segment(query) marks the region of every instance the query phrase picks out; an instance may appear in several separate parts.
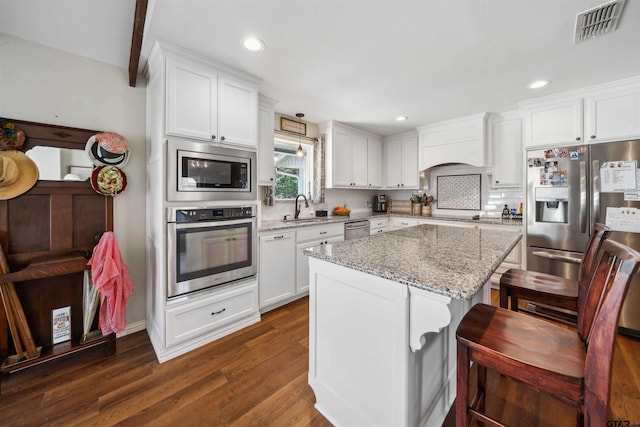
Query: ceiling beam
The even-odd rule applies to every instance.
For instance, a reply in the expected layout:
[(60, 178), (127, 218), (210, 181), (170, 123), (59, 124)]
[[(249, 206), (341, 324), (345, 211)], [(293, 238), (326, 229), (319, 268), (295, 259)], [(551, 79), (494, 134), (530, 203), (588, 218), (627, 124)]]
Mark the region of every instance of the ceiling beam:
[(129, 84), (132, 88), (136, 86), (137, 74), (143, 38), (148, 0), (136, 0), (135, 12), (131, 45), (129, 68)]

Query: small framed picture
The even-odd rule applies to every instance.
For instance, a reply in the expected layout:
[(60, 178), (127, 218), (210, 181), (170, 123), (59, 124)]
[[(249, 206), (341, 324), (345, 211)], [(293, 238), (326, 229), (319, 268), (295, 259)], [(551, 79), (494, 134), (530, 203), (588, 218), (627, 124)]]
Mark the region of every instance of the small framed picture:
[(71, 306), (63, 307), (52, 310), (52, 344), (55, 344), (71, 340), (71, 327), (70, 316)]
[(306, 135), (306, 123), (304, 123), (293, 120), (284, 117), (280, 117), (280, 124), (281, 130), (298, 134), (302, 135)]

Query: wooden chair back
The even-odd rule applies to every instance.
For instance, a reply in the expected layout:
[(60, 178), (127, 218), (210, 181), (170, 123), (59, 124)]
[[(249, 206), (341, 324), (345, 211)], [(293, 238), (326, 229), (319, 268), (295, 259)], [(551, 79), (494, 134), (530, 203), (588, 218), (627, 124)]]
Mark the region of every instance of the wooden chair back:
[(601, 223), (596, 223), (590, 237), (580, 266), (578, 284), (578, 303), (577, 301), (578, 312), (584, 306), (594, 272), (596, 263), (595, 262), (603, 243), (608, 237), (612, 230)]
[(629, 286), (640, 265), (640, 253), (620, 243), (607, 239), (602, 245), (598, 254), (596, 266), (584, 307), (579, 314), (578, 331), (584, 341), (586, 346), (584, 416), (585, 425), (592, 426), (606, 425), (608, 417), (609, 387), (610, 389), (612, 359), (619, 314)]
[(604, 241), (608, 237), (612, 230), (603, 224), (599, 223), (596, 223), (588, 241), (580, 267), (578, 279), (579, 281), (585, 274), (590, 278), (591, 274), (593, 273), (594, 263), (600, 247)]

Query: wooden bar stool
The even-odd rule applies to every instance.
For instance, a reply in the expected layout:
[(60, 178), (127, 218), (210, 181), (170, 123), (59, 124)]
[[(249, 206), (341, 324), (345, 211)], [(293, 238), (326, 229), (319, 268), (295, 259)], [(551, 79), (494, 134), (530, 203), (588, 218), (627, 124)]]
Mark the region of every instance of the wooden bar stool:
[(596, 223), (588, 241), (580, 267), (578, 280), (566, 278), (559, 276), (538, 272), (519, 269), (509, 269), (500, 277), (500, 307), (508, 308), (510, 303), (511, 310), (518, 311), (518, 300), (521, 299), (577, 312), (579, 304), (580, 294), (585, 291), (580, 283), (580, 277), (590, 277), (599, 248), (612, 231), (601, 223)]
[[(463, 318), (457, 330), (457, 378), (456, 423), (457, 427), (466, 426), (471, 419), (494, 426), (504, 425), (484, 414), (486, 394), (486, 368), (492, 369), (539, 391), (555, 397), (577, 409), (577, 425), (595, 426), (607, 426), (612, 357), (619, 313), (629, 285), (640, 264), (640, 253), (618, 242), (606, 240), (601, 247), (584, 304), (578, 307), (577, 332), (537, 318), (501, 308), (482, 304), (475, 305)], [(472, 402), (468, 400), (468, 382), (470, 361), (478, 365), (478, 382)]]

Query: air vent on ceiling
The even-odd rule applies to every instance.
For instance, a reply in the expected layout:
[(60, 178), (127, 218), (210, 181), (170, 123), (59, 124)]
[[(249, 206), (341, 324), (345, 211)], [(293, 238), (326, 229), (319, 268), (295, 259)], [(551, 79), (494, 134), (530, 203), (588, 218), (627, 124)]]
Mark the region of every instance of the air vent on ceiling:
[(589, 39), (609, 32), (615, 31), (622, 12), (625, 0), (615, 0), (583, 12), (577, 15), (575, 31), (574, 43)]

